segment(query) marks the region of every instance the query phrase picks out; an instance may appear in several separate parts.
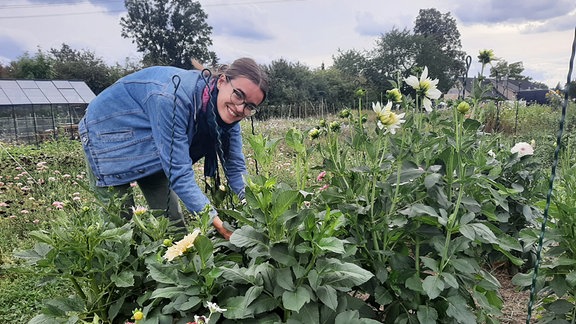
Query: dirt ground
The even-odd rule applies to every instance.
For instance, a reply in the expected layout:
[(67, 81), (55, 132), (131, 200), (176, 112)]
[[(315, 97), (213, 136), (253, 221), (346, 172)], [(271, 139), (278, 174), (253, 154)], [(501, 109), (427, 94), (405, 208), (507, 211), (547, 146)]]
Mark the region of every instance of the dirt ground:
[(501, 284), (501, 295), (504, 301), (504, 305), (502, 311), (502, 315), (500, 318), (501, 323), (506, 324), (517, 324), (526, 323), (530, 293), (528, 290), (520, 291), (511, 283), (512, 276), (505, 270), (499, 270), (492, 274), (494, 274)]

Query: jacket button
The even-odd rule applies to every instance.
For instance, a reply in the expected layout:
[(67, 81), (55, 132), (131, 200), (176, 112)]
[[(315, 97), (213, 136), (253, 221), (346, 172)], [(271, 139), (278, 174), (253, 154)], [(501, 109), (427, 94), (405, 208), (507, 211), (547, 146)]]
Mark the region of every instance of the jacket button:
[(146, 172), (145, 171), (144, 169), (140, 169), (136, 171), (140, 173), (142, 174)]

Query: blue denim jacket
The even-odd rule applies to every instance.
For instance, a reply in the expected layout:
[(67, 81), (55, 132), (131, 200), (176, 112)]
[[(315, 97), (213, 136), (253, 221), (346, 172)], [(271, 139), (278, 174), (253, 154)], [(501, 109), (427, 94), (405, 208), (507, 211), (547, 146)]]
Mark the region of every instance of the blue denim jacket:
[[(199, 113), (202, 109), (202, 94), (207, 84), (198, 71), (192, 71), (171, 67), (150, 67), (124, 77), (98, 95), (89, 105), (85, 114), (79, 125), (80, 136), (88, 162), (96, 177), (98, 186), (114, 186), (128, 183), (163, 170), (167, 174), (172, 188), (191, 212), (199, 212), (210, 202), (196, 182), (195, 174), (192, 166), (198, 159), (207, 155), (210, 148), (200, 141), (192, 141), (196, 136), (206, 138), (209, 127), (218, 128), (218, 132), (227, 132), (225, 138), (229, 139), (224, 168), (229, 185), (234, 192), (242, 197), (244, 192), (243, 175), (247, 172), (242, 146), (241, 128), (239, 122), (222, 129), (214, 123), (207, 127), (198, 127), (200, 122)], [(176, 94), (174, 90), (176, 82), (180, 82)], [(215, 103), (217, 92), (216, 88), (213, 93)]]

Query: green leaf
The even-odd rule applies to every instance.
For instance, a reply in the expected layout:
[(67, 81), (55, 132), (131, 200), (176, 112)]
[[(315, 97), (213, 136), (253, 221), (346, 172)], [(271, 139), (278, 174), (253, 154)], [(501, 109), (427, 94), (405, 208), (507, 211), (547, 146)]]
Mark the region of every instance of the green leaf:
[(418, 292), (423, 292), (422, 281), (419, 276), (418, 273), (415, 273), (405, 281), (405, 287), (408, 288), (413, 291)]
[(344, 242), (346, 242), (347, 241), (343, 240), (333, 237), (328, 237), (326, 238), (322, 238), (318, 243), (318, 245), (321, 250), (334, 252), (335, 253), (341, 254), (345, 253), (344, 246)]
[(317, 270), (321, 279), (323, 284), (327, 285), (331, 285), (336, 288), (340, 287), (343, 288), (350, 288), (356, 285), (360, 285), (369, 280), (373, 275), (372, 273), (352, 263), (346, 263), (339, 260), (329, 258), (331, 259), (324, 259), (317, 261)]
[(277, 218), (290, 208), (296, 201), (300, 193), (296, 190), (286, 190), (282, 191), (273, 198), (274, 203), (271, 212), (273, 218)]
[(46, 233), (42, 231), (33, 231), (28, 234), (28, 235), (38, 241), (41, 242), (51, 245), (53, 244), (53, 241), (51, 237)]
[(498, 243), (498, 240), (494, 234), (489, 228), (489, 227), (484, 224), (480, 223), (472, 223), (470, 224), (464, 224), (460, 226), (460, 233), (471, 240), (475, 241), (478, 240), (484, 243), (489, 243), (493, 244)]
[(294, 284), (293, 280), (292, 271), (288, 268), (283, 268), (275, 270), (277, 274), (276, 277), (276, 283), (282, 288), (289, 291), (293, 291), (295, 287)]
[(424, 265), (425, 266), (429, 269), (435, 272), (438, 272), (439, 270), (438, 265), (439, 267), (439, 261), (428, 257), (420, 257), (420, 259)]
[(246, 273), (248, 272), (246, 268), (239, 268), (237, 264), (232, 267), (233, 268), (221, 267), (222, 272), (222, 276), (226, 279), (231, 281), (236, 284), (250, 284), (252, 285), (256, 283), (256, 281), (253, 275)]
[(310, 301), (310, 296), (308, 290), (301, 286), (294, 291), (295, 292), (289, 291), (285, 291), (282, 295), (282, 302), (285, 309), (294, 311), (298, 312), (302, 307), (302, 306)]
[(477, 273), (478, 269), (477, 263), (472, 259), (468, 259), (463, 258), (459, 259), (454, 259), (449, 261), (450, 264), (457, 270), (462, 273), (472, 274)]
[(271, 258), (283, 265), (287, 266), (291, 266), (297, 263), (297, 261), (295, 257), (291, 255), (289, 250), (288, 249), (288, 245), (285, 243), (277, 243), (272, 246), (270, 250), (270, 254)]
[(426, 188), (429, 189), (439, 183), (439, 182), (442, 178), (442, 175), (438, 173), (431, 173), (425, 177), (424, 183)]
[(149, 276), (154, 280), (160, 283), (167, 284), (176, 284), (178, 281), (177, 270), (171, 267), (165, 266), (161, 264), (155, 264), (151, 263), (147, 265), (149, 272)]
[(230, 243), (238, 247), (249, 247), (257, 245), (262, 245), (267, 246), (268, 240), (262, 233), (250, 226), (245, 225), (239, 229), (235, 230), (230, 238)]
[(132, 287), (134, 284), (134, 273), (131, 271), (123, 271), (119, 274), (113, 274), (110, 279), (111, 279), (114, 284), (118, 287)]
[(186, 293), (186, 288), (182, 287), (166, 287), (164, 288), (159, 288), (153, 291), (150, 297), (151, 299), (160, 298), (168, 298), (170, 299)]
[(434, 308), (423, 305), (419, 305), (418, 308), (417, 313), (417, 317), (419, 321), (420, 324), (435, 324), (437, 323), (438, 315), (437, 311)]
[(52, 246), (45, 243), (36, 243), (33, 249), (29, 250), (22, 251), (18, 251), (14, 253), (15, 257), (21, 258), (30, 264), (34, 264), (41, 260), (45, 258), (52, 249)]
[(444, 282), (453, 288), (458, 289), (459, 287), (459, 285), (455, 277), (450, 273), (446, 272), (442, 272), (441, 275), (441, 276), (444, 280)]
[(246, 291), (245, 296), (245, 302), (246, 306), (249, 306), (252, 302), (258, 298), (259, 298), (263, 291), (264, 290), (262, 286), (252, 286)]
[(439, 217), (438, 213), (436, 211), (433, 207), (427, 205), (419, 204), (414, 204), (411, 209), (413, 217), (414, 216), (418, 216), (423, 214), (435, 217)]
[(221, 304), (220, 307), (227, 309), (226, 314), (226, 318), (231, 319), (241, 319), (245, 318), (252, 317), (252, 310), (248, 308), (245, 301), (247, 299), (243, 296), (236, 296), (224, 300)]
[(206, 237), (202, 235), (198, 235), (200, 236), (197, 236), (194, 242), (194, 246), (202, 262), (203, 266), (207, 266), (208, 262), (213, 255), (213, 244), (211, 240)]
[(387, 305), (393, 302), (394, 301), (394, 297), (392, 295), (387, 289), (380, 285), (379, 284), (376, 288), (374, 293), (376, 302), (380, 305)]
[(533, 275), (533, 271), (530, 272), (525, 274), (526, 273), (518, 273), (514, 275), (511, 281), (513, 284), (519, 287), (527, 287), (532, 285)]
[(476, 323), (476, 318), (474, 314), (466, 303), (463, 297), (459, 295), (455, 295), (457, 296), (452, 296), (447, 298), (448, 303), (448, 307), (446, 311), (446, 315), (450, 316), (458, 321), (458, 323)]
[(202, 299), (197, 296), (190, 296), (187, 301), (179, 305), (177, 308), (178, 311), (182, 311), (185, 312), (201, 304), (202, 303)]
[(571, 303), (568, 301), (564, 299), (560, 299), (555, 301), (548, 305), (548, 310), (556, 314), (561, 315), (565, 315), (569, 313), (572, 313), (575, 306)]
[(566, 276), (566, 280), (570, 286), (574, 287), (575, 285), (576, 287), (576, 271), (570, 271)]
[(434, 299), (438, 297), (444, 289), (445, 288), (445, 284), (444, 283), (438, 275), (432, 275), (425, 278), (422, 284), (422, 287), (430, 299)]
[(336, 310), (338, 306), (337, 295), (337, 291), (331, 286), (322, 286), (318, 288), (316, 292), (318, 297), (326, 306), (335, 311), (337, 311)]

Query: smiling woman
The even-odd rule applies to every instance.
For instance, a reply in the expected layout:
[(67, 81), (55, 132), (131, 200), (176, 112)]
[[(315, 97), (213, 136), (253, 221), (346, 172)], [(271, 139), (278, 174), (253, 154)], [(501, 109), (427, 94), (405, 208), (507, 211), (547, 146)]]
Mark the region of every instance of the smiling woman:
[(239, 121), (255, 113), (256, 107), (264, 101), (268, 88), (267, 76), (252, 58), (239, 58), (213, 77), (209, 71), (187, 70), (164, 66), (149, 67), (122, 78), (100, 94), (92, 101), (79, 125), (79, 131), (86, 157), (91, 184), (97, 195), (103, 201), (109, 201), (113, 195), (128, 196), (124, 209), (126, 218), (131, 218), (130, 208), (134, 205), (130, 183), (137, 182), (151, 209), (165, 210), (168, 218), (181, 228), (185, 226), (179, 202), (179, 198), (190, 212), (197, 213), (209, 206), (215, 227), (227, 239), (232, 233), (224, 228), (215, 210), (196, 182), (192, 165), (204, 157), (204, 175), (214, 177), (218, 171), (218, 161), (220, 161), (230, 188), (242, 199), (244, 195), (243, 176), (246, 172)]

